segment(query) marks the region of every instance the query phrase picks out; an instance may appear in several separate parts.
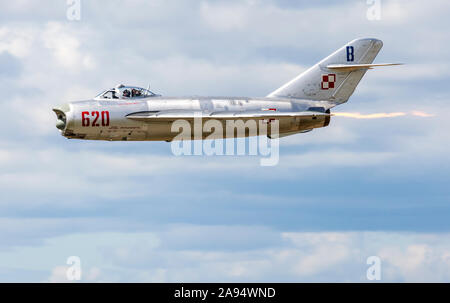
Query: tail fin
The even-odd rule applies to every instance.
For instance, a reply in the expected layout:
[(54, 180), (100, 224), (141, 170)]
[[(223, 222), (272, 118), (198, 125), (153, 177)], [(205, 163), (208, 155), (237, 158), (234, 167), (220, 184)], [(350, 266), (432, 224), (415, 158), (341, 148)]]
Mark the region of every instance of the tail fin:
[(367, 70), (377, 66), (383, 66), (383, 64), (371, 64), (383, 45), (382, 40), (368, 38), (362, 39), (355, 39), (298, 76), (267, 96), (270, 97), (297, 98), (313, 100), (326, 100), (338, 103), (343, 103), (347, 101), (354, 91), (359, 82)]

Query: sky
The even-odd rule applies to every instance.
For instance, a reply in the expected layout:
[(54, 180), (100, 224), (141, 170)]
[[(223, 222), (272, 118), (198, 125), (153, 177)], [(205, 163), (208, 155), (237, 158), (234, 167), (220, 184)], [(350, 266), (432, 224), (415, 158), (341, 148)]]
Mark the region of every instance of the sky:
[[(379, 20), (368, 20), (367, 13), (373, 1), (293, 1), (259, 0), (237, 1), (92, 1), (80, 0), (79, 21), (66, 17), (74, 1), (0, 1), (0, 88), (4, 93), (0, 100), (0, 282), (67, 282), (68, 258), (77, 255), (81, 263), (81, 282), (369, 282), (367, 258), (374, 255), (381, 260), (381, 282), (450, 282), (450, 119), (449, 80), (450, 70), (450, 2), (443, 0), (381, 0)], [(86, 99), (120, 83), (145, 87), (163, 95), (265, 96), (352, 39), (363, 37), (380, 38), (385, 44), (374, 63), (401, 62), (405, 65), (369, 70), (348, 102), (337, 107), (328, 127), (280, 139), (279, 165), (261, 167), (258, 156), (174, 156), (167, 142), (112, 142), (67, 140), (57, 132), (52, 105)]]

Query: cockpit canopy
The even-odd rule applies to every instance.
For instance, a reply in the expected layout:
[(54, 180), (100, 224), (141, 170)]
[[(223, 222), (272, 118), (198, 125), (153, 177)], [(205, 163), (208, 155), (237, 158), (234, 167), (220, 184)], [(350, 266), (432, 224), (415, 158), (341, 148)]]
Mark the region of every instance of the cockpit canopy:
[(126, 86), (122, 84), (108, 90), (104, 91), (95, 97), (95, 99), (103, 100), (106, 99), (135, 99), (152, 97), (161, 96), (154, 93), (149, 90), (143, 88), (130, 86)]

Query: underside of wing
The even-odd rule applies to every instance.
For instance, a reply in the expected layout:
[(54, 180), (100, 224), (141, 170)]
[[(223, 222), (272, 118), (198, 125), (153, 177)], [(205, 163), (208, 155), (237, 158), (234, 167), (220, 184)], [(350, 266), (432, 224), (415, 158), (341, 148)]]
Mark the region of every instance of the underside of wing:
[(182, 119), (186, 120), (201, 119), (208, 120), (212, 119), (221, 120), (259, 120), (272, 119), (293, 118), (298, 117), (302, 118), (315, 117), (330, 117), (329, 113), (311, 111), (293, 112), (280, 112), (268, 110), (266, 111), (234, 111), (212, 112), (208, 113), (197, 111), (171, 110), (165, 111), (155, 111), (139, 112), (128, 114), (126, 118), (137, 121), (152, 122), (169, 122)]

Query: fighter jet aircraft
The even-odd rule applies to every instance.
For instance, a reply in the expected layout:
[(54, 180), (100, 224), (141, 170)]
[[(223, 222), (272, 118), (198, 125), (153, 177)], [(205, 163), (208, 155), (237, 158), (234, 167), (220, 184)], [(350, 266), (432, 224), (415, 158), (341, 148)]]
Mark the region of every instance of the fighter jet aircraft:
[[(240, 135), (236, 131), (226, 132), (226, 122), (241, 120), (245, 122), (254, 121), (259, 129), (262, 125), (270, 127), (277, 120), (278, 134), (272, 137), (281, 137), (309, 131), (329, 125), (331, 116), (330, 109), (347, 101), (368, 69), (380, 66), (397, 65), (393, 63), (379, 64), (372, 63), (383, 44), (379, 39), (365, 38), (351, 41), (292, 80), (264, 97), (165, 97), (143, 88), (121, 85), (104, 91), (91, 100), (70, 102), (53, 108), (57, 118), (56, 126), (65, 138), (90, 140), (171, 141), (178, 138), (179, 129), (173, 127), (175, 121), (182, 120), (194, 125), (195, 119), (200, 117), (203, 126), (207, 121), (215, 120), (224, 127), (218, 136), (224, 138)], [(214, 128), (200, 127), (200, 137), (195, 137), (193, 130), (188, 139), (201, 139), (210, 138)], [(240, 137), (256, 135), (255, 132), (246, 131), (241, 133)]]

